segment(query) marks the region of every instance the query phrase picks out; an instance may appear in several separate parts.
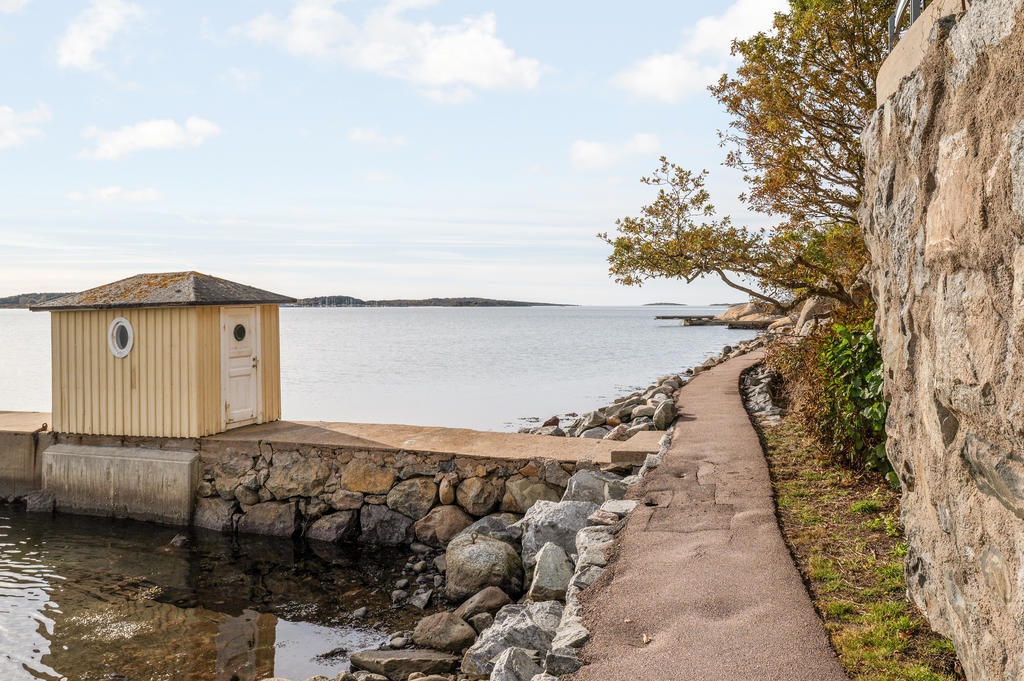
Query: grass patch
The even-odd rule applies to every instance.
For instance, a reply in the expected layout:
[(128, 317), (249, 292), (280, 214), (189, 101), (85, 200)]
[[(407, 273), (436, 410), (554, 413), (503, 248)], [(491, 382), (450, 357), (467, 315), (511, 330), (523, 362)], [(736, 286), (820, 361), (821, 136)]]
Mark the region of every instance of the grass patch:
[(906, 599), (903, 560), (907, 550), (899, 521), (899, 492), (893, 491), (880, 475), (854, 472), (822, 454), (798, 424), (786, 419), (780, 426), (762, 428), (783, 533), (809, 589), (840, 659), (853, 681), (959, 681), (963, 678), (951, 642), (932, 631), (915, 607)]
[(852, 513), (871, 514), (879, 513), (882, 509), (882, 505), (877, 499), (866, 499), (852, 503), (850, 509)]

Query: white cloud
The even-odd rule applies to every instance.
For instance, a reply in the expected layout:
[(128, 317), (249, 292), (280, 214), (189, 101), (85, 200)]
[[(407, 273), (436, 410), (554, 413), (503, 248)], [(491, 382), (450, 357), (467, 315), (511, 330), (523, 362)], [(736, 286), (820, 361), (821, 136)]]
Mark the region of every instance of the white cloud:
[(9, 106), (0, 106), (0, 149), (9, 148), (19, 146), (29, 139), (35, 137), (41, 137), (44, 133), (37, 125), (51, 119), (52, 115), (48, 107), (44, 104), (39, 104), (36, 108), (21, 112), (17, 112)]
[(363, 176), (365, 181), (375, 183), (387, 183), (394, 182), (396, 178), (391, 174), (379, 171), (368, 171)]
[(72, 201), (85, 202), (112, 203), (137, 203), (157, 201), (162, 198), (161, 193), (153, 188), (147, 188), (135, 190), (131, 190), (118, 186), (112, 186), (103, 188), (92, 189), (83, 192), (75, 191), (66, 194), (65, 198)]
[(437, 0), (391, 0), (371, 12), (359, 25), (334, 8), (339, 0), (296, 0), (291, 11), (285, 18), (266, 12), (230, 31), (258, 43), (275, 45), (292, 55), (326, 61), (340, 61), (352, 67), (412, 83), (426, 96), (439, 101), (459, 101), (471, 96), (475, 90), (523, 90), (535, 88), (544, 69), (536, 59), (520, 57), (497, 36), (497, 22), (494, 13), (464, 18), (458, 23), (438, 26), (429, 22), (411, 22), (402, 17), (405, 11), (435, 4)]
[(337, 56), (342, 42), (354, 38), (357, 31), (356, 27), (342, 14), (333, 8), (337, 0), (298, 0), (286, 19), (279, 19), (274, 13), (267, 11), (234, 30), (258, 43), (268, 43), (278, 46), (292, 55), (319, 58), (331, 58)]
[(617, 74), (613, 79), (614, 84), (640, 97), (674, 103), (686, 96), (703, 90), (731, 67), (735, 60), (730, 55), (731, 41), (736, 38), (743, 39), (770, 28), (775, 13), (789, 11), (789, 0), (737, 0), (720, 15), (705, 17), (684, 32), (684, 42), (675, 52), (654, 54), (641, 60), (629, 68)]
[(648, 134), (637, 134), (620, 144), (613, 144), (581, 140), (574, 141), (570, 148), (570, 159), (574, 166), (582, 170), (604, 170), (631, 156), (640, 155), (652, 155), (659, 152), (660, 142), (656, 136)]
[(247, 70), (235, 67), (232, 67), (220, 75), (220, 80), (229, 83), (238, 90), (242, 92), (247, 92), (252, 90), (261, 82), (262, 75), (259, 71)]
[(0, 12), (5, 13), (14, 13), (20, 11), (23, 7), (27, 5), (30, 0), (0, 0)]
[(348, 138), (351, 142), (383, 148), (404, 146), (407, 142), (403, 136), (388, 136), (380, 134), (375, 128), (361, 128), (357, 127), (351, 129), (348, 134)]
[(96, 140), (95, 149), (81, 151), (80, 157), (104, 160), (119, 159), (136, 152), (149, 149), (176, 149), (196, 147), (221, 132), (220, 127), (210, 121), (196, 117), (189, 117), (183, 126), (170, 119), (161, 119), (146, 121), (123, 127), (115, 131), (106, 131), (93, 127), (87, 128), (83, 133), (83, 137)]
[(76, 17), (68, 27), (57, 48), (57, 62), (62, 67), (91, 71), (98, 70), (101, 66), (94, 55), (104, 50), (115, 35), (144, 14), (142, 8), (137, 5), (119, 0), (91, 0), (89, 7)]

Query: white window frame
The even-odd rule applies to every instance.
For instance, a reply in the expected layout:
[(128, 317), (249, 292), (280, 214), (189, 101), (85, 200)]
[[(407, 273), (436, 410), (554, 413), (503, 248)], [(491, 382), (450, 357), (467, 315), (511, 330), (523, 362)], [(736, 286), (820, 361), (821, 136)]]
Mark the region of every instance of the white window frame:
[[(131, 351), (134, 345), (134, 330), (130, 321), (123, 317), (116, 317), (111, 322), (108, 328), (108, 347), (113, 356), (120, 359), (126, 357)], [(118, 348), (115, 337), (117, 329), (122, 325), (128, 330), (128, 340), (125, 348)]]

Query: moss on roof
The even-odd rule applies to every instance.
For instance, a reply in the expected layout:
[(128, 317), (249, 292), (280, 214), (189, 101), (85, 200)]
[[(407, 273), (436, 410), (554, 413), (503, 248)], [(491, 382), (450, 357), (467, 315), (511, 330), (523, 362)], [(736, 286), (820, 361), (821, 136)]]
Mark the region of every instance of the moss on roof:
[(207, 306), (218, 305), (292, 303), (296, 301), (292, 298), (194, 271), (181, 272), (141, 274), (81, 292), (68, 295), (31, 307), (35, 311), (181, 306)]

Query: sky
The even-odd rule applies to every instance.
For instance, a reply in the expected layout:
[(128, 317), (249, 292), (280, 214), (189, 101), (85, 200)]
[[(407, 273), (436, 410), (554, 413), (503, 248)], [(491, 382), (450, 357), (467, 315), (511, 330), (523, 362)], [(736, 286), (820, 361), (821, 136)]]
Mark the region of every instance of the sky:
[(665, 301), (698, 304), (744, 299), (718, 281), (653, 281), (640, 288), (619, 286), (607, 275), (610, 247), (595, 237), (654, 197), (638, 180), (655, 168), (660, 154), (689, 169), (710, 169), (709, 188), (719, 211), (752, 228), (771, 223), (770, 217), (752, 214), (738, 201), (744, 185), (738, 172), (725, 168), (717, 134), (729, 121), (706, 87), (737, 64), (729, 54), (730, 40), (766, 30), (787, 0), (734, 0), (733, 4), (675, 0), (561, 0), (175, 0), (0, 0), (0, 296), (26, 292), (80, 290), (142, 272), (197, 270), (297, 297), (338, 294), (367, 299), (472, 296), (593, 305), (628, 305)]

